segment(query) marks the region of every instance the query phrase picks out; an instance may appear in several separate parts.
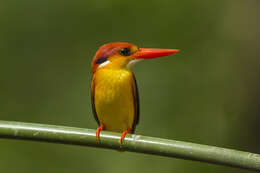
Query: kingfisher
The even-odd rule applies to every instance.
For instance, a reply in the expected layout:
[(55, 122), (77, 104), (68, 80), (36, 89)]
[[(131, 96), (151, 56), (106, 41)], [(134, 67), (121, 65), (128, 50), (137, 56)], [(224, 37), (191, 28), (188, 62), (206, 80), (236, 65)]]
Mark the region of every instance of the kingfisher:
[(92, 71), (91, 94), (93, 115), (99, 126), (96, 131), (96, 140), (100, 142), (100, 131), (105, 130), (121, 133), (120, 144), (121, 146), (125, 137), (129, 133), (134, 134), (135, 128), (139, 121), (139, 98), (137, 85), (135, 77), (130, 68), (137, 62), (144, 59), (150, 59), (170, 55), (178, 52), (180, 50), (174, 49), (163, 49), (143, 48), (139, 48), (137, 45), (125, 42), (117, 42), (105, 44), (98, 49), (92, 61)]

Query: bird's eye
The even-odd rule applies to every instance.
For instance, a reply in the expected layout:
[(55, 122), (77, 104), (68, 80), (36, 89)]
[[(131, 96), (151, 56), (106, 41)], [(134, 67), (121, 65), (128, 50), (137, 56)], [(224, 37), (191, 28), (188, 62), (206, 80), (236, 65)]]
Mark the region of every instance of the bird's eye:
[(107, 59), (106, 57), (103, 57), (98, 59), (94, 62), (97, 64), (100, 64), (108, 60)]
[(131, 54), (131, 50), (128, 48), (122, 48), (119, 52), (121, 55), (126, 56), (130, 56)]

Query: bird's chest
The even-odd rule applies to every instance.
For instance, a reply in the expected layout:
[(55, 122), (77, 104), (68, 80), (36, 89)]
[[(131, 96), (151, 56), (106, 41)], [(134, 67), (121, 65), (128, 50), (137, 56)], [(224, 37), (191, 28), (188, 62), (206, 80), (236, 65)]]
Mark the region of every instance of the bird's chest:
[(133, 122), (134, 114), (134, 101), (132, 85), (133, 80), (132, 77), (133, 77), (131, 72), (125, 70), (115, 71), (105, 70), (101, 73), (97, 72), (95, 78), (95, 104), (97, 115), (102, 124), (103, 122), (107, 128), (107, 129), (117, 131), (125, 130), (128, 126), (129, 128)]
[(107, 104), (111, 104), (115, 102), (116, 101), (122, 101), (131, 95), (132, 95), (132, 90), (131, 81), (132, 73), (125, 70), (104, 70), (102, 71), (97, 73), (95, 77), (95, 96), (102, 100), (103, 102), (107, 102)]

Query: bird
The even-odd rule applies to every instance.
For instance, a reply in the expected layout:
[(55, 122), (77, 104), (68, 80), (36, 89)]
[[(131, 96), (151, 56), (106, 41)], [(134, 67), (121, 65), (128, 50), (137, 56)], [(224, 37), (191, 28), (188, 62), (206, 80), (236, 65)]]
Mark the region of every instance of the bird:
[(100, 132), (104, 130), (121, 133), (120, 144), (122, 146), (124, 138), (128, 133), (133, 134), (135, 130), (136, 126), (139, 122), (140, 113), (139, 108), (139, 97), (137, 85), (134, 73), (130, 70), (132, 66), (139, 61), (147, 59), (151, 59), (169, 55), (176, 53), (180, 50), (176, 49), (164, 49), (140, 48), (134, 44), (126, 42), (114, 42), (102, 45), (97, 51), (92, 61), (91, 70), (92, 70), (91, 91), (91, 98), (93, 115), (99, 126), (96, 131), (96, 140), (100, 143)]

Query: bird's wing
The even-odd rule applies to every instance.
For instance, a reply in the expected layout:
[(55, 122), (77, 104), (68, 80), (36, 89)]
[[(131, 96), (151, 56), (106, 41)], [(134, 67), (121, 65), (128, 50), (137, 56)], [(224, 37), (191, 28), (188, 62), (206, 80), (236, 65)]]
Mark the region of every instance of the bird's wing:
[(95, 78), (96, 77), (92, 76), (91, 89), (91, 98), (92, 106), (92, 110), (94, 117), (98, 124), (99, 126), (100, 124), (100, 123), (97, 116), (95, 105), (95, 99), (94, 101), (95, 95), (95, 80), (94, 82)]
[(139, 106), (139, 96), (137, 84), (134, 74), (131, 75), (133, 75), (133, 79), (132, 86), (133, 91), (132, 94), (133, 92), (134, 110), (135, 108), (134, 122), (132, 128), (132, 132), (133, 134), (136, 126), (139, 122), (140, 117), (139, 114), (140, 113)]

